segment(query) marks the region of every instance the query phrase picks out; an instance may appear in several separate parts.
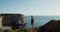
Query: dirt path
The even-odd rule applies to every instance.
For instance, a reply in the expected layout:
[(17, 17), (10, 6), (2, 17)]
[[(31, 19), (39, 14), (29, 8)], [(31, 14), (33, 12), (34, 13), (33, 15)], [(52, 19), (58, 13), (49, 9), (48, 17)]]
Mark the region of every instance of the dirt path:
[(34, 28), (29, 28), (25, 30), (28, 32), (36, 32), (38, 31)]

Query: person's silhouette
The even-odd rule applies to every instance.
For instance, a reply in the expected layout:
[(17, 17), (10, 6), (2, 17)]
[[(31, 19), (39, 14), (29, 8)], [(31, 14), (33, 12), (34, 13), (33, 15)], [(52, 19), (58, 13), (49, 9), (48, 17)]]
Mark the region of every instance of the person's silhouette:
[(31, 22), (33, 28), (34, 26), (34, 19), (32, 15), (31, 17)]

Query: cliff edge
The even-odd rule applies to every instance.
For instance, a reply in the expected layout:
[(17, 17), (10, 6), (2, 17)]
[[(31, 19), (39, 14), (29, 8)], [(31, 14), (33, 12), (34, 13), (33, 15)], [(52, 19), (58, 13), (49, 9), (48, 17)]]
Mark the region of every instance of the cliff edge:
[(50, 21), (44, 25), (40, 27), (39, 28), (38, 32), (60, 32), (60, 20), (52, 20)]

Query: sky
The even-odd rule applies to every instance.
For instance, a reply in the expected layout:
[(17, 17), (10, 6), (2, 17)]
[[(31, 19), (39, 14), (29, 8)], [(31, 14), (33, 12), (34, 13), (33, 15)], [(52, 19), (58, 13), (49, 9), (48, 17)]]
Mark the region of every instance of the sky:
[(60, 0), (0, 0), (0, 13), (17, 13), (27, 15), (60, 15)]

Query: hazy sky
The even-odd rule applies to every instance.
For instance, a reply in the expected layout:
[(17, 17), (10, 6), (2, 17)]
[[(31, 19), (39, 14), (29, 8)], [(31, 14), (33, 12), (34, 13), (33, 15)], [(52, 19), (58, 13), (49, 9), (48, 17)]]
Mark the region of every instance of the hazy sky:
[(0, 13), (20, 13), (26, 15), (60, 15), (60, 0), (0, 0)]

